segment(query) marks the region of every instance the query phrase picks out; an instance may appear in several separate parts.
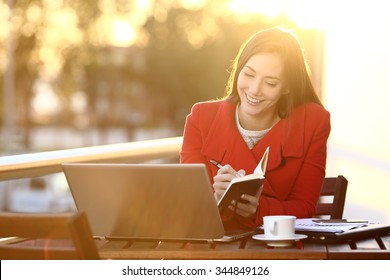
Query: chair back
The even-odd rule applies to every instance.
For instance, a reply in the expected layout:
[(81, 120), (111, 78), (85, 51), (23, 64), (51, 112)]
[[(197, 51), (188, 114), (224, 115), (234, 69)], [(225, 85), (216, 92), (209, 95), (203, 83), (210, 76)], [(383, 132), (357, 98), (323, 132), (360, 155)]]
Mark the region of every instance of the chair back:
[[(344, 176), (340, 175), (336, 177), (329, 177), (325, 178), (318, 203), (316, 208), (315, 217), (328, 216), (332, 219), (341, 219), (343, 216), (346, 194), (348, 182)], [(328, 197), (333, 198), (330, 203)]]
[(82, 212), (76, 212), (78, 213), (50, 214), (22, 213), (0, 213), (0, 259), (14, 259), (18, 260), (25, 259), (100, 259), (97, 247), (90, 228), (86, 214)]

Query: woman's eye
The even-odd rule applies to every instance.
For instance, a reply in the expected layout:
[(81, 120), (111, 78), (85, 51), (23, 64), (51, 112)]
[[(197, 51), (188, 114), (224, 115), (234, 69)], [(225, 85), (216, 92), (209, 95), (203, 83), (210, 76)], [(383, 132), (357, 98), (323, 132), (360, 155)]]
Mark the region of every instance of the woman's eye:
[(250, 73), (246, 72), (244, 72), (244, 75), (248, 77), (254, 77), (254, 75)]
[(276, 87), (278, 85), (275, 83), (267, 82), (265, 83), (272, 87)]

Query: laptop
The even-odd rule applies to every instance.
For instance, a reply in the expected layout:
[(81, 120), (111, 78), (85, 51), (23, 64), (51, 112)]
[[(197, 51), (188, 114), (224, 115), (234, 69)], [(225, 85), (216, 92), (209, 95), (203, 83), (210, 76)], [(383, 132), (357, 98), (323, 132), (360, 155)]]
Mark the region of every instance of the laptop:
[(232, 241), (255, 234), (255, 229), (245, 229), (235, 230), (233, 235), (225, 231), (213, 193), (205, 165), (201, 164), (134, 164), (90, 163), (63, 163), (62, 167), (67, 180), (78, 211), (84, 211), (87, 215), (94, 237), (110, 239), (182, 240), (215, 242), (219, 241), (226, 242)]

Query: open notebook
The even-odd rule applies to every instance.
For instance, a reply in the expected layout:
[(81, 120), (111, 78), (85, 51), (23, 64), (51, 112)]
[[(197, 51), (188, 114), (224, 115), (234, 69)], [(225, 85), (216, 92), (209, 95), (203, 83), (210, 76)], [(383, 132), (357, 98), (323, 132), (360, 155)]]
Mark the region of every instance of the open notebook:
[(205, 165), (201, 164), (116, 164), (82, 163), (68, 163), (62, 165), (68, 183), (78, 210), (86, 211), (94, 236), (112, 239), (143, 239), (176, 240), (230, 241), (246, 236), (254, 235), (255, 231), (250, 229), (232, 234), (225, 232), (216, 202), (214, 198)]

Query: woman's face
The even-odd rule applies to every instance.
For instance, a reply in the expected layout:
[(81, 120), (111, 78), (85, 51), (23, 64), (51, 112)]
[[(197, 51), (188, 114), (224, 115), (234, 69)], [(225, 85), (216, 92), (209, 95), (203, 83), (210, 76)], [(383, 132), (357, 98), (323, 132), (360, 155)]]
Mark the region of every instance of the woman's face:
[(279, 55), (271, 53), (259, 53), (252, 56), (244, 66), (238, 75), (237, 86), (237, 90), (241, 101), (240, 114), (244, 117), (256, 117), (261, 118), (267, 116), (274, 116), (276, 112), (276, 105), (281, 96), (288, 93), (283, 84), (283, 64)]

